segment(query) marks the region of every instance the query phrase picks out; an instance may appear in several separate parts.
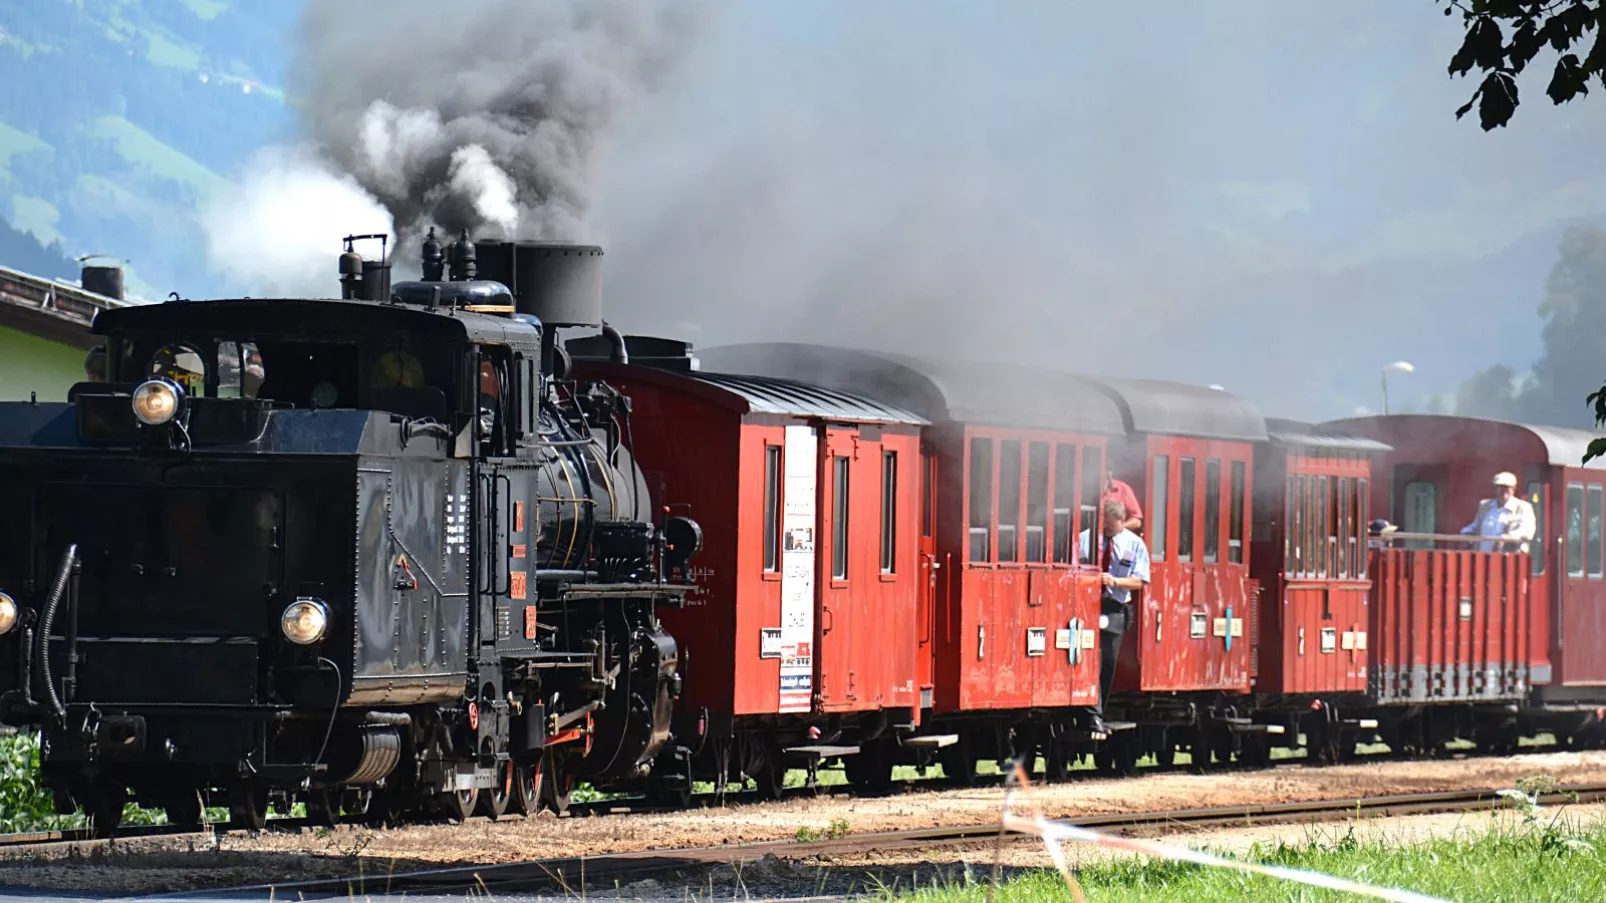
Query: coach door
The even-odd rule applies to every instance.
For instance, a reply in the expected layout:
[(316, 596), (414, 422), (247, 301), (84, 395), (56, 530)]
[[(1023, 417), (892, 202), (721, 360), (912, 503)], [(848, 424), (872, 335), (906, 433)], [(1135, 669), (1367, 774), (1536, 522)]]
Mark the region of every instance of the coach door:
[[(875, 577), (863, 573), (861, 556), (855, 556), (856, 546), (870, 545), (874, 536), (857, 536), (860, 520), (853, 516), (855, 497), (862, 488), (855, 484), (865, 481), (864, 492), (874, 487), (867, 481), (857, 480), (858, 430), (828, 425), (824, 433), (820, 457), (818, 490), (820, 534), (818, 566), (822, 579), (818, 587), (819, 609), (816, 651), (816, 696), (819, 710), (826, 711), (859, 708), (865, 701), (867, 676), (854, 656), (856, 615), (852, 589), (854, 582)], [(891, 638), (858, 637), (868, 650), (877, 642)]]
[(937, 519), (937, 457), (922, 445), (920, 464), (921, 471), (918, 550), (919, 578), (918, 584), (919, 604), (917, 615), (920, 626), (917, 653), (917, 672), (920, 685), (920, 706), (929, 708), (933, 703), (938, 582), (944, 575), (945, 569), (937, 559), (935, 536)]
[(1603, 552), (1603, 519), (1606, 515), (1606, 486), (1599, 471), (1568, 468), (1565, 472), (1565, 488), (1563, 514), (1564, 533), (1560, 561), (1563, 584), (1558, 641), (1562, 649), (1560, 683), (1572, 685), (1606, 685), (1606, 649), (1598, 640), (1606, 631), (1606, 556)]

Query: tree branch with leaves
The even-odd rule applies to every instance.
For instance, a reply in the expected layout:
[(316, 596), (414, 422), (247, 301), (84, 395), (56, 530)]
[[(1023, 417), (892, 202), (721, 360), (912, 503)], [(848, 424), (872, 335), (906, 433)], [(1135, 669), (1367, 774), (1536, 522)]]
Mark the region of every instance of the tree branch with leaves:
[[(1520, 102), (1517, 78), (1547, 47), (1560, 55), (1554, 67), (1546, 93), (1557, 106), (1589, 93), (1589, 82), (1596, 79), (1606, 91), (1606, 7), (1601, 0), (1442, 0), (1446, 17), (1461, 11), (1466, 27), (1465, 41), (1449, 62), (1449, 74), (1463, 77), (1476, 72), (1484, 77), (1470, 100), (1455, 112), (1458, 120), (1477, 105), (1481, 127), (1486, 131), (1508, 125)], [(1592, 33), (1594, 41), (1581, 58), (1580, 52)]]

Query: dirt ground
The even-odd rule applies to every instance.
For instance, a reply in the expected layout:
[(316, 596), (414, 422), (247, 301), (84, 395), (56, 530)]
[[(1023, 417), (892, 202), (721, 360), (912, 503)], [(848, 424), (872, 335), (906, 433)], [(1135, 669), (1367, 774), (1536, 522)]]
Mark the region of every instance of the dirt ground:
[[(851, 833), (996, 822), (1004, 794), (997, 786), (962, 790), (911, 790), (880, 798), (828, 797), (730, 805), (674, 813), (532, 818), (376, 831), (358, 827), (226, 836), (216, 843), (200, 839), (155, 838), (124, 841), (87, 852), (0, 853), (0, 885), (87, 891), (158, 892), (365, 873), (381, 883), (383, 874), (451, 864), (504, 862), (672, 847), (701, 847), (795, 838), (803, 834)], [(1031, 789), (1032, 799), (1048, 817), (1208, 806), (1318, 800), (1426, 791), (1512, 787), (1523, 778), (1547, 775), (1561, 783), (1606, 783), (1606, 752), (1560, 752), (1495, 759), (1368, 763), (1325, 768), (1291, 767), (1199, 775), (1171, 772), (1118, 780), (1086, 780)], [(1021, 864), (1047, 865), (1041, 846), (1021, 841), (1008, 847)], [(991, 856), (990, 846), (984, 853), (918, 854), (918, 862), (965, 863), (965, 854)], [(1259, 829), (1303, 832), (1309, 828)]]

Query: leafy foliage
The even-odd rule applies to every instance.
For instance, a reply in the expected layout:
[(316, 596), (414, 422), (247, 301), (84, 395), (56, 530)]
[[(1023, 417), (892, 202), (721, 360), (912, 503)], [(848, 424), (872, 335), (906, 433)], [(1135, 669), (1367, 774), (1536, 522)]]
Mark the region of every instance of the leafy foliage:
[[(27, 832), (83, 828), (88, 821), (82, 812), (63, 815), (56, 813), (51, 795), (39, 784), (40, 758), (39, 738), (35, 733), (18, 733), (0, 736), (0, 832)], [(165, 823), (165, 814), (154, 810), (144, 810), (130, 803), (124, 808), (123, 825)]]
[[(1594, 78), (1606, 90), (1606, 6), (1599, 0), (1446, 0), (1445, 16), (1461, 11), (1467, 28), (1464, 40), (1447, 67), (1452, 76), (1466, 76), (1477, 70), (1484, 77), (1470, 100), (1455, 112), (1458, 120), (1477, 105), (1481, 127), (1486, 131), (1508, 125), (1520, 102), (1517, 78), (1547, 48), (1559, 55), (1545, 93), (1557, 106), (1589, 93), (1589, 81)], [(1581, 59), (1578, 52), (1592, 32), (1593, 44)]]

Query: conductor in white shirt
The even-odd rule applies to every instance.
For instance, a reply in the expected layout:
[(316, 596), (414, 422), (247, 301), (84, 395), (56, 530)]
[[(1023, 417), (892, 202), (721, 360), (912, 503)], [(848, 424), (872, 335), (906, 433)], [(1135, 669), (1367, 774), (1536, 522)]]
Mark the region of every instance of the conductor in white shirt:
[(1519, 550), (1526, 554), (1529, 542), (1536, 534), (1536, 519), (1534, 509), (1529, 502), (1515, 495), (1517, 480), (1513, 473), (1502, 472), (1495, 475), (1493, 482), (1495, 488), (1493, 498), (1481, 500), (1474, 520), (1462, 529), (1460, 533), (1504, 540), (1508, 542), (1486, 542), (1478, 544), (1481, 551), (1511, 548), (1509, 542), (1520, 542)]
[[(1102, 572), (1099, 698), (1092, 711), (1091, 730), (1104, 732), (1103, 712), (1105, 700), (1113, 684), (1124, 633), (1131, 621), (1131, 591), (1145, 587), (1150, 581), (1150, 558), (1146, 545), (1138, 535), (1126, 528), (1127, 513), (1124, 505), (1116, 499), (1106, 498), (1101, 505), (1100, 558)], [(1089, 531), (1082, 531), (1079, 538), (1083, 560), (1088, 558)]]

